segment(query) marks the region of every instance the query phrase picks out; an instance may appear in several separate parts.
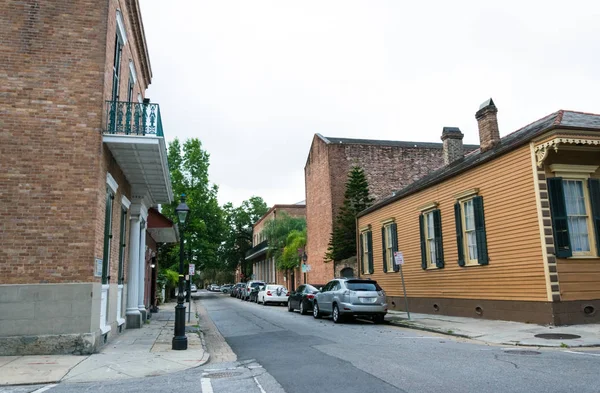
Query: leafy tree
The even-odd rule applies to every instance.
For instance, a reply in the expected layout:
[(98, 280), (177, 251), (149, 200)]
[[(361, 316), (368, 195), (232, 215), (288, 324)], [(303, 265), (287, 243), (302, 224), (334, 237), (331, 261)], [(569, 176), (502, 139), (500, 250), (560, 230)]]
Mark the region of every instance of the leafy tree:
[(353, 166), (349, 173), (344, 198), (344, 202), (337, 215), (336, 218), (325, 258), (325, 262), (343, 260), (356, 255), (356, 217), (358, 213), (368, 208), (373, 203), (373, 199), (369, 195), (369, 188), (363, 169), (357, 166)]
[[(283, 270), (295, 267), (298, 262), (298, 258), (293, 264), (290, 260), (283, 257), (285, 247), (288, 245), (288, 237), (294, 232), (304, 233), (304, 245), (301, 247), (297, 247), (295, 251), (297, 256), (297, 248), (303, 248), (306, 240), (306, 219), (303, 217), (293, 217), (283, 212), (278, 217), (265, 223), (264, 227), (262, 232), (267, 240), (269, 248), (267, 256), (275, 258), (275, 262), (278, 269)], [(298, 233), (293, 236), (298, 237)]]
[[(173, 190), (175, 197), (173, 202), (162, 206), (162, 213), (172, 219), (174, 223), (178, 222), (175, 210), (180, 201), (180, 194), (186, 194), (186, 202), (190, 209), (184, 231), (186, 262), (195, 262), (197, 270), (209, 269), (210, 268), (217, 269), (221, 266), (218, 257), (218, 251), (221, 244), (223, 235), (226, 230), (223, 209), (219, 206), (217, 198), (218, 187), (210, 183), (208, 173), (210, 155), (203, 149), (199, 139), (193, 138), (185, 141), (183, 147), (177, 138), (168, 145), (168, 160)], [(161, 265), (175, 271), (179, 271), (179, 244), (165, 245), (159, 254)]]
[(301, 256), (298, 251), (304, 249), (306, 245), (306, 237), (307, 233), (306, 228), (302, 231), (296, 230), (291, 231), (288, 235), (286, 240), (286, 244), (283, 250), (280, 263), (278, 265), (279, 269), (292, 269), (299, 265)]
[(268, 212), (268, 206), (261, 197), (254, 196), (247, 200), (243, 201), (240, 206), (234, 207), (230, 202), (223, 206), (225, 218), (226, 231), (220, 249), (220, 258), (225, 269), (232, 272), (240, 265), (242, 274), (247, 278), (251, 272), (251, 266), (245, 262), (246, 253), (252, 248), (252, 236), (253, 224)]

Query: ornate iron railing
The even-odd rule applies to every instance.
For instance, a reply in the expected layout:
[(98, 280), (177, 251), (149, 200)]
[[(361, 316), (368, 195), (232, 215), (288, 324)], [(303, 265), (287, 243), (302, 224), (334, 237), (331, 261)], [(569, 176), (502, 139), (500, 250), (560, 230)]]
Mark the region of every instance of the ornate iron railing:
[(154, 135), (163, 137), (163, 131), (159, 105), (152, 103), (122, 102), (121, 101), (106, 101), (105, 133), (113, 134), (136, 135), (144, 136), (145, 135)]
[(248, 257), (264, 249), (267, 249), (268, 247), (268, 242), (269, 241), (265, 240), (263, 241), (252, 248), (246, 252), (246, 257)]

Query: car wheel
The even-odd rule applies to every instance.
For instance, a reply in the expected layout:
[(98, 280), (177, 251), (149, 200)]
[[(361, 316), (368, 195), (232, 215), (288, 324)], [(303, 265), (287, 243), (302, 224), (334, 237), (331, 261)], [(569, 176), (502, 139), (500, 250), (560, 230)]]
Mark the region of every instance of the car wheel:
[(302, 315), (306, 315), (307, 313), (306, 309), (305, 308), (304, 303), (302, 300), (300, 303), (300, 314)]
[(376, 324), (382, 324), (384, 321), (384, 315), (382, 314), (378, 314), (373, 317), (373, 322)]
[(288, 312), (293, 312), (294, 310), (294, 309), (291, 304), (291, 302), (289, 299), (287, 304), (288, 308)]
[(333, 305), (332, 314), (332, 319), (335, 324), (342, 322), (342, 317), (339, 312), (339, 309), (336, 303)]
[(321, 316), (318, 304), (316, 301), (313, 306), (313, 317), (316, 319), (320, 319), (321, 317)]

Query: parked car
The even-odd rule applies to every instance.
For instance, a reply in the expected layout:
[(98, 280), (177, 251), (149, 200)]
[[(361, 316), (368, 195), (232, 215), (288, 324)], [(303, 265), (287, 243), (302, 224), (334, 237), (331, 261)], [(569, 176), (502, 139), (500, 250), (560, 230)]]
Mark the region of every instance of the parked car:
[(229, 293), (231, 291), (232, 285), (230, 284), (225, 285), (221, 286), (221, 292), (225, 293)]
[(191, 292), (197, 292), (197, 286), (195, 284), (191, 284)]
[(233, 297), (237, 297), (238, 295), (239, 289), (244, 286), (244, 283), (240, 282), (236, 284), (232, 287), (232, 288), (230, 292), (230, 296)]
[(313, 285), (309, 284), (303, 284), (298, 286), (295, 291), (290, 294), (287, 305), (288, 305), (288, 311), (292, 312), (297, 309), (300, 311), (300, 314), (304, 315), (313, 310), (313, 303), (316, 295), (319, 291), (324, 285), (318, 284)]
[(211, 284), (209, 288), (210, 291), (215, 292), (219, 292), (220, 290), (220, 286), (216, 284)]
[(257, 303), (262, 303), (264, 306), (270, 303), (285, 304), (287, 303), (290, 294), (286, 288), (281, 285), (270, 284), (260, 288), (262, 289), (257, 293)]
[(387, 311), (386, 294), (375, 280), (340, 278), (331, 281), (324, 286), (315, 296), (313, 308), (313, 318), (320, 318), (324, 315), (332, 315), (332, 320), (336, 323), (340, 323), (347, 317), (364, 317), (371, 318), (374, 323), (383, 323)]
[(262, 284), (261, 286), (257, 286), (253, 287), (252, 288), (250, 291), (248, 300), (251, 302), (258, 303), (258, 301), (257, 300), (259, 291), (263, 289), (264, 287)]
[(266, 284), (262, 281), (249, 281), (242, 287), (241, 292), (240, 299), (243, 300), (248, 301), (249, 299), (250, 293), (254, 287), (264, 286)]

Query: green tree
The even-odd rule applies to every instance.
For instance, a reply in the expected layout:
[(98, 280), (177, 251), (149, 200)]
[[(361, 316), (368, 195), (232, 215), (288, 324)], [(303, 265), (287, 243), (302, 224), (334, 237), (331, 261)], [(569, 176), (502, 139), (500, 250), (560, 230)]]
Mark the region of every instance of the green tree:
[[(218, 252), (224, 233), (226, 229), (223, 210), (219, 205), (217, 199), (218, 187), (210, 183), (208, 174), (210, 154), (203, 149), (199, 139), (193, 138), (185, 141), (183, 147), (177, 138), (168, 145), (168, 161), (175, 200), (170, 204), (163, 205), (162, 213), (172, 219), (174, 223), (178, 222), (175, 209), (179, 203), (181, 194), (186, 194), (186, 202), (190, 209), (184, 231), (186, 263), (195, 262), (197, 270), (220, 268), (220, 262), (218, 258)], [(165, 246), (159, 255), (162, 259), (161, 265), (171, 268), (171, 270), (178, 271), (179, 255), (179, 244)]]
[(286, 240), (286, 244), (284, 248), (281, 256), (281, 260), (277, 267), (280, 269), (292, 269), (296, 267), (300, 264), (300, 260), (301, 256), (298, 250), (304, 250), (306, 243), (306, 237), (307, 233), (306, 228), (302, 231), (294, 230), (289, 233)]
[[(293, 217), (283, 212), (276, 218), (264, 224), (263, 233), (268, 242), (268, 257), (274, 257), (277, 268), (283, 270), (295, 267), (300, 259), (297, 259), (293, 265), (289, 259), (284, 259), (283, 255), (285, 247), (288, 243), (288, 237), (294, 232), (304, 233), (304, 238), (306, 238), (305, 232), (306, 230), (306, 219), (303, 217)], [(298, 236), (296, 233), (294, 236)], [(296, 253), (297, 256), (297, 248)]]
[(336, 217), (330, 239), (327, 252), (325, 256), (325, 262), (343, 260), (356, 255), (356, 218), (357, 214), (371, 206), (373, 200), (369, 195), (369, 189), (367, 180), (363, 170), (357, 166), (353, 166), (349, 173), (344, 198), (344, 202)]
[(251, 273), (251, 266), (245, 262), (246, 253), (252, 248), (252, 238), (253, 224), (268, 212), (268, 206), (261, 197), (254, 196), (247, 200), (243, 201), (240, 206), (235, 207), (230, 203), (225, 204), (223, 208), (224, 212), (226, 229), (220, 249), (220, 258), (226, 270), (232, 272), (240, 265), (242, 274), (247, 278)]

